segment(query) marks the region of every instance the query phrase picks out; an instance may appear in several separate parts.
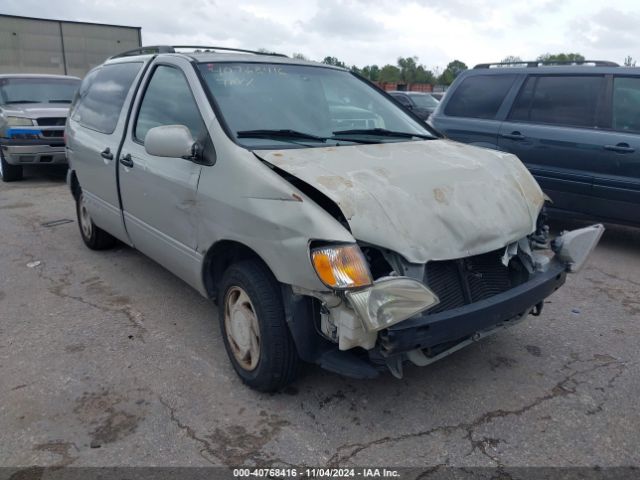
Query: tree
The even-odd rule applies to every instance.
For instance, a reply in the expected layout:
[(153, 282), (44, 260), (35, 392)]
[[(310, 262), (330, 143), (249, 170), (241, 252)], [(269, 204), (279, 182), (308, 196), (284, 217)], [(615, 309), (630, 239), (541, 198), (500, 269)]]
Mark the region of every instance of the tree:
[(326, 56), (322, 61), (322, 63), (343, 68), (347, 68), (346, 64), (338, 59), (338, 58), (330, 56)]
[(447, 65), (447, 70), (449, 70), (453, 73), (454, 77), (457, 77), (459, 73), (463, 71), (468, 69), (467, 65), (463, 62), (458, 60), (454, 60)]
[(419, 65), (416, 70), (416, 83), (426, 83), (434, 85), (436, 82), (436, 78), (432, 71), (428, 70), (423, 65)]
[(454, 60), (448, 64), (446, 68), (443, 72), (438, 79), (438, 83), (445, 85), (451, 85), (457, 76), (463, 71), (468, 69), (467, 65), (463, 62), (458, 60)]
[(408, 84), (416, 82), (417, 68), (418, 67), (417, 63), (418, 57), (414, 56), (415, 57), (405, 57), (407, 58), (399, 57), (397, 62), (400, 72), (400, 80)]
[(380, 69), (379, 80), (381, 82), (398, 82), (400, 79), (400, 69), (393, 65), (388, 64), (384, 66)]
[(634, 67), (636, 66), (636, 62), (631, 56), (627, 56), (624, 60), (624, 66), (627, 67)]
[(371, 65), (369, 68), (369, 74), (368, 78), (373, 81), (378, 81), (380, 77), (380, 68), (376, 65)]
[(359, 71), (360, 75), (367, 79), (371, 81), (378, 81), (380, 74), (380, 68), (376, 65), (366, 65)]
[(541, 55), (536, 59), (539, 61), (548, 63), (561, 62), (574, 62), (579, 63), (585, 61), (585, 57), (578, 53), (562, 53), (554, 54), (546, 53)]
[(500, 63), (523, 63), (523, 60), (518, 56), (508, 56), (503, 59)]
[(438, 78), (437, 80), (438, 84), (443, 85), (451, 85), (455, 79), (452, 72), (447, 69), (446, 68)]
[(418, 57), (414, 56), (405, 58), (399, 57), (397, 62), (400, 72), (400, 80), (406, 84), (419, 83), (428, 83), (435, 84), (435, 77), (431, 71), (427, 69), (424, 65), (418, 64)]
[(301, 53), (293, 53), (292, 56), (293, 59), (304, 60), (308, 60), (308, 57)]

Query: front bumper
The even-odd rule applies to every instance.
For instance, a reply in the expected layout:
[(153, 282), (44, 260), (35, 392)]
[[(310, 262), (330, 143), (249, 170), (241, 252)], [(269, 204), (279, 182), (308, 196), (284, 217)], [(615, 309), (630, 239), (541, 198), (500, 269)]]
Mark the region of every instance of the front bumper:
[(4, 139), (0, 141), (0, 147), (6, 162), (12, 165), (43, 164), (67, 164), (64, 144), (62, 141), (40, 140), (18, 140)]
[[(305, 360), (318, 363), (324, 368), (341, 374), (358, 378), (374, 378), (379, 372), (388, 368), (395, 377), (402, 377), (402, 364), (407, 360), (419, 366), (428, 365), (473, 342), (524, 320), (530, 314), (539, 315), (545, 299), (564, 284), (567, 273), (575, 272), (581, 267), (597, 244), (604, 230), (603, 225), (595, 225), (570, 232), (563, 232), (551, 242), (550, 249), (532, 251), (528, 243), (516, 242), (507, 246), (503, 254), (499, 251), (500, 259), (486, 258), (487, 254), (468, 258), (470, 262), (454, 265), (459, 273), (451, 275), (437, 265), (448, 265), (443, 263), (434, 265), (436, 276), (427, 277), (430, 271), (425, 272), (425, 283), (446, 302), (441, 308), (429, 309), (382, 329), (370, 326), (350, 303), (352, 299), (318, 293), (312, 296), (321, 302), (319, 310), (320, 330), (315, 321), (292, 322), (295, 341), (302, 356), (306, 351)], [(514, 278), (524, 282), (514, 287), (510, 281), (505, 291), (500, 275), (493, 264), (496, 260), (511, 271), (510, 258), (520, 257), (521, 269), (516, 269)], [(478, 283), (471, 285), (468, 275), (462, 277), (460, 267), (477, 279), (485, 277), (491, 290), (480, 290)], [(459, 292), (449, 289), (457, 279), (465, 292), (462, 300)], [(400, 295), (401, 300), (415, 307), (415, 299)], [(319, 348), (309, 348), (309, 337), (315, 338)], [(393, 277), (384, 281), (390, 282), (402, 279)], [(536, 237), (537, 246), (545, 244)], [(303, 291), (299, 295), (310, 294)]]
[(505, 292), (465, 306), (430, 315), (425, 313), (395, 325), (380, 333), (378, 348), (380, 354), (387, 358), (419, 349), (425, 351), (428, 356), (431, 352), (436, 354), (459, 342), (463, 341), (478, 334), (527, 315), (565, 282), (567, 265), (553, 259), (545, 272), (536, 272), (528, 281)]

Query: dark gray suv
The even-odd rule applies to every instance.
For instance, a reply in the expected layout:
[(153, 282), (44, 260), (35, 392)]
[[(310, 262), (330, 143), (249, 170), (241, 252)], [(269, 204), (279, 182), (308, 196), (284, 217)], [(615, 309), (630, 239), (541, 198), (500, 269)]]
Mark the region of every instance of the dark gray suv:
[(517, 155), (530, 170), (553, 202), (553, 209), (573, 215), (594, 217), (613, 222), (640, 225), (640, 68), (623, 68), (612, 62), (587, 61), (578, 65), (549, 65), (537, 62), (525, 62), (517, 65), (483, 64), (464, 72), (458, 77), (429, 121), (435, 128), (451, 139), (479, 146), (506, 151)]
[(406, 108), (412, 111), (413, 114), (423, 120), (427, 120), (435, 110), (439, 104), (439, 101), (429, 93), (417, 92), (391, 91), (388, 93), (397, 100)]

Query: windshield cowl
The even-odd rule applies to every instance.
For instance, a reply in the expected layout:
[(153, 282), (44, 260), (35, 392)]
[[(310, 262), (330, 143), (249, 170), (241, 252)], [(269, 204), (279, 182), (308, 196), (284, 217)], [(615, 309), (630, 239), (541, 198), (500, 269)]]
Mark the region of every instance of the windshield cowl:
[(335, 131), (331, 137), (322, 137), (303, 132), (288, 129), (274, 130), (260, 129), (262, 130), (247, 130), (236, 132), (237, 138), (242, 139), (249, 138), (274, 140), (302, 145), (306, 142), (313, 144), (320, 143), (322, 147), (328, 143), (334, 146), (340, 146), (341, 144), (364, 144), (381, 143), (393, 139), (396, 141), (404, 139), (433, 139), (434, 137), (412, 133), (404, 132), (395, 132), (383, 129), (361, 129), (343, 130)]

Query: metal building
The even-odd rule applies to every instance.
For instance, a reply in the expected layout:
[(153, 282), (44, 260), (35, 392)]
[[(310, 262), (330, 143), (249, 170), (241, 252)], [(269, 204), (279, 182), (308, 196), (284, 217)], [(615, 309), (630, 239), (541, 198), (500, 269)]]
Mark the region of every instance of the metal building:
[(100, 64), (111, 55), (141, 46), (141, 27), (136, 27), (69, 21), (54, 20), (7, 15), (0, 15), (0, 73), (38, 73), (75, 75), (81, 77), (93, 67)]

